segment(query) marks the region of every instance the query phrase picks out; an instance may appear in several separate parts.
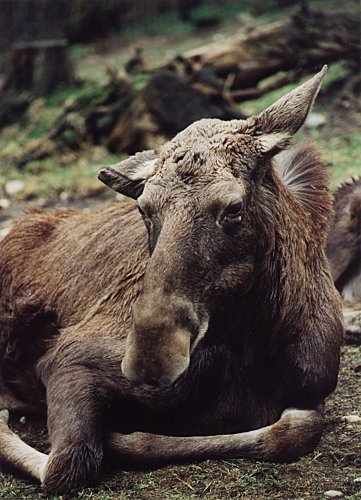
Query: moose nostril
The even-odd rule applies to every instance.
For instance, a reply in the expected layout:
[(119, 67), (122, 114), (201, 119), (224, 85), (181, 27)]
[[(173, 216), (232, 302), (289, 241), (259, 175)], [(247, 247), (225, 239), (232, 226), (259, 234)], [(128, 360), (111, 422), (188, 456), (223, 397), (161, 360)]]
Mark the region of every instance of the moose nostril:
[(150, 379), (144, 379), (142, 383), (146, 385), (149, 385), (155, 387), (160, 387), (168, 384), (162, 384), (160, 379), (152, 378), (148, 378)]
[(122, 372), (124, 376), (133, 386), (148, 385), (156, 387), (164, 386), (165, 385), (170, 385), (164, 379), (164, 377), (159, 377), (153, 374), (149, 374), (147, 375), (143, 369), (134, 370), (134, 366), (129, 369), (129, 365), (123, 360), (121, 367)]

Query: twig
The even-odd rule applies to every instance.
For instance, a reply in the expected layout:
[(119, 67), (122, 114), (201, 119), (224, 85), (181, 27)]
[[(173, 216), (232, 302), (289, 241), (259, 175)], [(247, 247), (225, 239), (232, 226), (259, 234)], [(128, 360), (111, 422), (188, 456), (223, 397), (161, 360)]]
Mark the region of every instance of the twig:
[(210, 488), (210, 487), (212, 483), (212, 480), (204, 489), (202, 492), (202, 494), (206, 493)]
[(191, 490), (195, 492), (196, 492), (196, 489), (191, 485), (189, 483), (182, 479), (176, 474), (173, 475), (180, 481), (180, 482), (186, 486)]

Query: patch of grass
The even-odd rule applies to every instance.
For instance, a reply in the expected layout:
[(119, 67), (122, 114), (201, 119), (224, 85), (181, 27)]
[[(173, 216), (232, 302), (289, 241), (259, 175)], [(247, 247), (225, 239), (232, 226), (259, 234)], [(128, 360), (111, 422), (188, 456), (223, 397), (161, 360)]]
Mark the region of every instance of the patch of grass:
[(19, 199), (30, 199), (35, 197), (48, 198), (53, 198), (64, 192), (82, 197), (93, 196), (102, 192), (107, 188), (97, 179), (97, 173), (102, 166), (118, 162), (120, 158), (111, 154), (102, 146), (95, 147), (88, 147), (84, 150), (76, 152), (69, 151), (59, 156), (53, 156), (42, 160), (29, 162), (22, 171), (10, 167), (0, 172), (0, 186), (5, 184), (7, 180), (19, 180), (23, 181), (25, 186), (23, 190), (13, 197)]
[(188, 32), (190, 28), (190, 24), (187, 22), (183, 22), (179, 17), (176, 11), (168, 11), (152, 18), (147, 17), (147, 23), (145, 24), (128, 25), (122, 28), (121, 35), (132, 40), (133, 40), (142, 36), (154, 36), (174, 34), (180, 34)]
[(361, 175), (361, 135), (357, 132), (350, 132), (348, 131), (342, 132), (327, 126), (325, 130), (312, 130), (304, 132), (303, 136), (312, 140), (318, 144), (320, 150), (323, 154), (330, 166), (331, 172), (331, 178), (333, 187), (335, 187), (343, 181), (352, 177)]
[(288, 7), (280, 8), (275, 0), (270, 0), (259, 3), (259, 9), (253, 0), (246, 0), (242, 2), (234, 1), (232, 2), (228, 1), (223, 4), (218, 4), (206, 3), (198, 7), (193, 8), (191, 12), (191, 21), (187, 22), (183, 21), (176, 10), (171, 10), (163, 13), (159, 13), (152, 18), (146, 16), (147, 23), (142, 25), (141, 23), (127, 25), (121, 29), (120, 35), (132, 40), (139, 37), (181, 34), (189, 32), (193, 28), (192, 21), (196, 22), (206, 18), (215, 17), (224, 22), (237, 17), (238, 15), (246, 13), (255, 14), (254, 25), (256, 26), (275, 21), (293, 11), (298, 7), (294, 5)]
[(136, 92), (137, 92), (143, 89), (145, 86), (148, 80), (148, 75), (144, 73), (138, 73), (133, 77), (134, 83), (133, 87)]
[(51, 158), (41, 161), (30, 162), (27, 166), (22, 177), (27, 187), (21, 195), (26, 198), (36, 196), (47, 197), (51, 198), (65, 192), (83, 197), (92, 196), (101, 192), (106, 188), (97, 178), (97, 174), (100, 168), (105, 165), (118, 162), (120, 158), (109, 154), (102, 146), (87, 148), (86, 152), (78, 156), (68, 152), (68, 159), (65, 154), (59, 158)]
[(77, 99), (85, 99), (86, 101), (98, 99), (102, 99), (107, 95), (103, 87), (99, 85), (97, 85), (90, 81), (84, 82), (76, 88), (69, 89), (55, 92), (49, 95), (46, 100), (46, 106), (54, 108), (62, 106)]
[(210, 17), (216, 17), (224, 21), (233, 18), (238, 15), (242, 13), (247, 12), (250, 10), (243, 2), (238, 3), (226, 5), (216, 4), (205, 4), (200, 6), (192, 9), (191, 19), (195, 21)]
[(70, 57), (71, 61), (75, 63), (79, 61), (93, 52), (93, 48), (91, 45), (87, 44), (75, 44), (70, 46)]

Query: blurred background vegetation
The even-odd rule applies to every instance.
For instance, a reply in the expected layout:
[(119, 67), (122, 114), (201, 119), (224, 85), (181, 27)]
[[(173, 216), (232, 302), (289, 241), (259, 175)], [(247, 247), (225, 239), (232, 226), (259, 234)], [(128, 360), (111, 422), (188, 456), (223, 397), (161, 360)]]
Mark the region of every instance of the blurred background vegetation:
[(352, 175), (361, 174), (360, 97), (360, 8), (357, 0), (340, 3), (334, 0), (93, 0), (1, 0), (0, 33), (0, 197), (4, 208), (14, 200), (27, 200), (41, 197), (44, 203), (69, 203), (83, 197), (104, 195), (105, 191), (95, 177), (100, 165), (116, 162), (139, 149), (155, 147), (197, 118), (214, 116), (222, 118), (246, 117), (263, 109), (284, 93), (328, 63), (329, 69), (312, 117), (300, 136), (318, 142), (331, 168), (334, 185)]

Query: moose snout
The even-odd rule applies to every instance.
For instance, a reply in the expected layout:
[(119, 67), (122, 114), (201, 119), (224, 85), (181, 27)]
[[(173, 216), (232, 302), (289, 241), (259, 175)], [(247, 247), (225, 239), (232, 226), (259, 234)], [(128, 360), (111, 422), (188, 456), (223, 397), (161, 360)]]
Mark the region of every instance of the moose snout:
[(127, 338), (125, 354), (122, 363), (122, 373), (133, 385), (147, 384), (155, 386), (170, 386), (186, 371), (189, 366), (192, 347), (199, 330), (199, 323), (198, 318), (191, 304), (178, 297), (161, 296), (152, 292), (151, 296), (140, 297), (133, 307), (133, 324)]
[(122, 371), (124, 376), (134, 385), (138, 385), (145, 384), (162, 387), (171, 385), (188, 369), (190, 358), (190, 333), (180, 330), (172, 334), (172, 338), (171, 342), (161, 345), (163, 341), (162, 334), (153, 332), (154, 336), (159, 338), (154, 340), (154, 345), (147, 348), (139, 337), (139, 333), (131, 332), (128, 337), (127, 341), (126, 352), (122, 364)]

